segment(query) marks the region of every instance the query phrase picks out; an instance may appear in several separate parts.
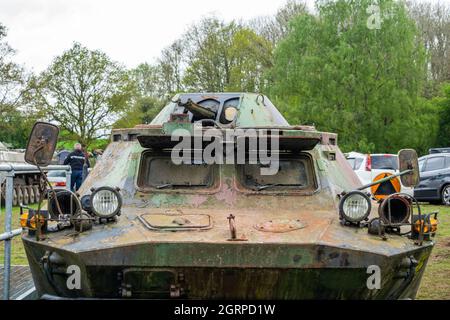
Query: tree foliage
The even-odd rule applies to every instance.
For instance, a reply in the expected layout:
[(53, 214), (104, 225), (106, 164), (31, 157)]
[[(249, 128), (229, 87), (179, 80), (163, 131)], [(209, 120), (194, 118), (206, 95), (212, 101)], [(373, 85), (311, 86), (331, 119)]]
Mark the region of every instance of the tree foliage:
[(212, 16), (203, 20), (190, 28), (185, 37), (187, 48), (185, 54), (185, 60), (187, 65), (183, 80), (187, 90), (191, 90), (215, 92), (230, 91), (259, 91), (263, 72), (272, 65), (272, 46), (269, 41), (259, 36), (252, 30), (234, 22), (226, 23)]
[(27, 140), (30, 128), (37, 116), (33, 113), (28, 111), (23, 105), (23, 95), (25, 91), (27, 77), (22, 67), (14, 63), (13, 59), (15, 52), (6, 41), (7, 32), (5, 27), (0, 22), (0, 141), (6, 142), (17, 148), (23, 147)]
[(164, 105), (164, 101), (151, 96), (147, 96), (138, 98), (131, 108), (130, 108), (114, 123), (113, 128), (131, 128), (139, 124), (149, 124), (152, 120), (161, 110)]
[(7, 34), (6, 29), (0, 22), (0, 112), (5, 109), (17, 106), (20, 100), (21, 95), (24, 83), (25, 83), (25, 78), (23, 69), (17, 64), (12, 61), (12, 57), (14, 56), (15, 52), (5, 40)]
[(103, 53), (96, 50), (92, 51), (75, 42), (72, 47), (54, 60), (50, 66), (31, 83), (34, 94), (34, 102), (36, 106), (44, 111), (48, 119), (58, 122), (62, 128), (68, 132), (83, 145), (88, 146), (95, 140), (105, 135), (106, 131), (111, 125), (120, 111), (124, 109), (130, 99), (133, 88), (132, 83), (128, 80), (128, 76), (121, 66), (111, 60)]
[(414, 1), (409, 4), (409, 10), (412, 17), (418, 26), (420, 38), (427, 52), (427, 65), (428, 71), (426, 75), (427, 81), (425, 96), (430, 97), (439, 93), (440, 86), (445, 82), (450, 80), (450, 6), (440, 1), (432, 3), (430, 2), (422, 2)]
[[(449, 88), (445, 83), (450, 81), (450, 6), (442, 2), (434, 3), (418, 0), (408, 2), (392, 0), (316, 0), (316, 9), (311, 11), (304, 0), (288, 0), (273, 16), (259, 17), (247, 22), (225, 21), (213, 16), (205, 18), (190, 26), (184, 34), (163, 50), (154, 63), (143, 63), (128, 71), (102, 53), (76, 44), (52, 62), (48, 69), (25, 84), (29, 77), (20, 66), (13, 62), (14, 51), (5, 40), (6, 30), (0, 23), (0, 139), (23, 147), (31, 122), (37, 118), (45, 118), (60, 123), (63, 129), (63, 138), (71, 143), (76, 140), (88, 145), (109, 131), (109, 127), (131, 127), (141, 123), (149, 123), (172, 95), (188, 91), (239, 91), (262, 92), (268, 94), (291, 123), (315, 124), (318, 130), (337, 132), (343, 151), (380, 152), (396, 152), (399, 148), (412, 147), (424, 154), (432, 146), (448, 146), (450, 133)], [(375, 28), (368, 28), (374, 7), (380, 9), (380, 26)]]
[(183, 48), (178, 41), (176, 41), (163, 50), (157, 64), (159, 69), (160, 77), (160, 87), (162, 91), (166, 94), (173, 94), (179, 92), (183, 90), (183, 86), (182, 82), (183, 72), (182, 70), (183, 66), (183, 55), (184, 51)]
[(163, 86), (163, 82), (161, 70), (161, 65), (152, 65), (148, 63), (142, 63), (135, 68), (129, 71), (129, 75), (132, 82), (134, 82), (136, 93), (139, 96), (144, 96), (161, 97), (165, 94)]
[(438, 110), (439, 114), (439, 128), (440, 126), (439, 134), (439, 138), (437, 141), (437, 147), (448, 147), (450, 144), (450, 83), (447, 83), (442, 86), (442, 91), (440, 96), (436, 97), (433, 101), (434, 104)]
[(263, 86), (264, 73), (272, 66), (272, 44), (266, 39), (257, 35), (254, 31), (235, 22), (226, 23), (215, 17), (208, 17), (190, 27), (188, 31), (179, 39), (163, 50), (161, 56), (154, 65), (142, 64), (130, 72), (132, 80), (137, 88), (133, 102), (121, 115), (113, 127), (129, 127), (141, 123), (149, 123), (154, 116), (160, 111), (169, 97), (178, 92), (189, 91), (219, 92), (226, 91), (259, 91)]
[(260, 36), (268, 40), (274, 46), (289, 33), (290, 21), (294, 18), (300, 15), (308, 12), (308, 10), (305, 1), (288, 0), (285, 5), (280, 8), (274, 16), (265, 16), (252, 19), (248, 24), (250, 28), (256, 32)]
[(419, 106), (418, 98), (421, 92), (423, 75), (425, 68), (425, 52), (416, 39), (417, 34), (414, 22), (409, 17), (405, 7), (399, 2), (388, 0), (378, 1), (384, 16), (380, 29), (371, 30), (367, 27), (368, 15), (366, 9), (373, 2), (369, 0), (354, 1), (338, 0), (320, 2), (317, 8), (319, 16), (304, 14), (292, 20), (291, 31), (279, 44), (275, 53), (275, 66), (269, 75), (271, 83), (270, 90), (282, 105), (290, 121), (316, 124), (320, 130), (328, 130), (340, 133), (340, 144), (345, 150), (354, 149), (362, 151), (394, 152), (400, 148), (409, 146), (422, 147), (417, 145), (421, 133), (415, 131)]

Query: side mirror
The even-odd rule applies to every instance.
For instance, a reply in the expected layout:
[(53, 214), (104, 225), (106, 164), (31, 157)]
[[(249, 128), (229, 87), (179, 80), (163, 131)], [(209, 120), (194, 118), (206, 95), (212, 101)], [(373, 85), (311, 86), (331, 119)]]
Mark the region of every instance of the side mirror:
[(403, 185), (407, 187), (412, 187), (416, 186), (419, 182), (420, 176), (419, 172), (418, 157), (416, 151), (412, 149), (403, 149), (399, 151), (398, 155), (399, 169), (400, 173), (408, 170), (412, 170), (412, 172), (407, 174), (401, 175), (400, 178)]
[(32, 131), (29, 138), (25, 154), (25, 160), (28, 164), (42, 166), (46, 166), (51, 163), (56, 146), (59, 133), (59, 128), (55, 125), (49, 123), (41, 122), (36, 122), (33, 127)]

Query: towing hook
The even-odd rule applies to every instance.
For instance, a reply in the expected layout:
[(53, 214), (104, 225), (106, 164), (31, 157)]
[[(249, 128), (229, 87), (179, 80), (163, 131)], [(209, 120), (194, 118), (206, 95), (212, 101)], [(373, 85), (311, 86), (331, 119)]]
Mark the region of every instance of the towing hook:
[(227, 219), (228, 219), (229, 223), (230, 233), (231, 236), (229, 240), (235, 240), (237, 239), (235, 223), (235, 216), (232, 214), (230, 214)]
[(232, 214), (230, 214), (227, 218), (229, 222), (230, 235), (231, 237), (227, 240), (230, 241), (248, 241), (248, 239), (243, 234), (239, 239), (237, 236), (237, 231), (235, 223), (235, 216)]

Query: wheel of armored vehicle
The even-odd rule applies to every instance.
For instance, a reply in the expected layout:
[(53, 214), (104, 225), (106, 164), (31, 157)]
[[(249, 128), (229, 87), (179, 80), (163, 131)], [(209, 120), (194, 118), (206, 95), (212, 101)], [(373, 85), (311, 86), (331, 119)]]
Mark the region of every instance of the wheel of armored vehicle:
[(18, 197), (16, 189), (14, 187), (13, 194), (13, 206), (17, 206), (18, 204)]
[(22, 186), (19, 188), (21, 188), (23, 196), (23, 202), (21, 202), (25, 205), (31, 204), (30, 203), (30, 199), (28, 190), (27, 186)]
[(23, 203), (23, 194), (22, 190), (20, 186), (17, 186), (16, 188), (15, 186), (15, 190), (17, 195), (17, 202), (19, 202), (15, 205), (21, 204), (19, 203)]
[(26, 186), (29, 197), (29, 204), (31, 204), (35, 203), (34, 194), (33, 189), (32, 191), (32, 186), (30, 185), (28, 185)]
[(32, 188), (34, 192), (35, 198), (35, 199), (36, 204), (39, 200), (40, 196), (40, 191), (38, 186), (37, 185), (33, 185)]
[(37, 202), (37, 200), (35, 196), (35, 192), (34, 191), (33, 186), (27, 186), (30, 199), (30, 204), (33, 204)]

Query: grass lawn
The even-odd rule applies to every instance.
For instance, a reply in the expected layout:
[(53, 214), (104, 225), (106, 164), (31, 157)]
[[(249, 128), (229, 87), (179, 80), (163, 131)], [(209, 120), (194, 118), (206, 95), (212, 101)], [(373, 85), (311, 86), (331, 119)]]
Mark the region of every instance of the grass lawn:
[[(423, 213), (439, 210), (439, 223), (437, 237), (437, 244), (433, 250), (432, 255), (428, 263), (418, 294), (417, 299), (446, 299), (450, 300), (450, 207), (423, 205)], [(12, 263), (18, 265), (28, 264), (20, 237), (15, 237), (12, 244)], [(13, 229), (19, 228), (19, 208), (13, 208)], [(4, 231), (4, 221), (5, 213), (3, 207), (0, 216), (0, 233)], [(0, 243), (0, 264), (3, 264), (4, 250), (3, 243)]]
[(439, 221), (438, 229), (436, 238), (436, 245), (433, 251), (425, 271), (417, 297), (417, 299), (441, 299), (450, 300), (450, 207), (442, 206), (423, 205), (423, 213), (428, 213), (432, 211), (439, 211), (438, 219)]
[[(23, 247), (21, 237), (17, 235), (12, 241), (12, 256), (11, 261), (13, 265), (26, 265), (28, 264), (25, 252)], [(19, 207), (14, 207), (13, 209), (12, 230), (20, 228), (20, 224), (19, 219), (20, 215), (20, 211)], [(2, 206), (0, 214), (0, 233), (5, 232), (5, 208)], [(0, 264), (3, 265), (4, 261), (4, 243), (0, 241)]]

